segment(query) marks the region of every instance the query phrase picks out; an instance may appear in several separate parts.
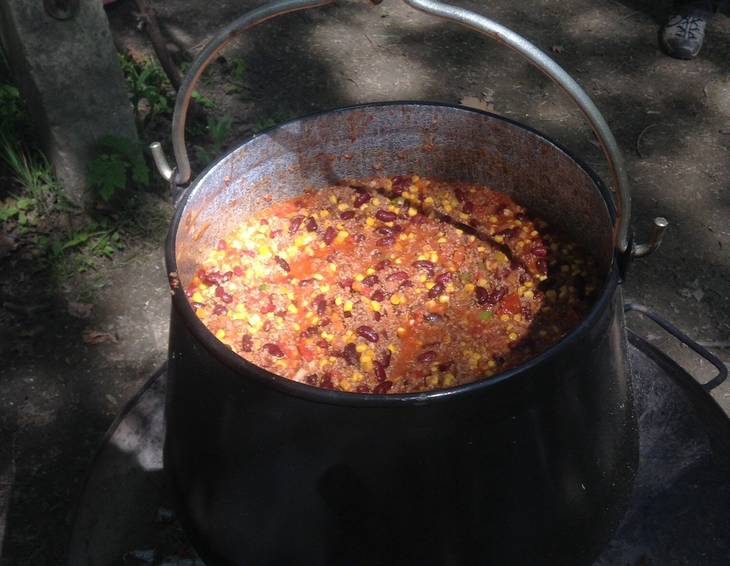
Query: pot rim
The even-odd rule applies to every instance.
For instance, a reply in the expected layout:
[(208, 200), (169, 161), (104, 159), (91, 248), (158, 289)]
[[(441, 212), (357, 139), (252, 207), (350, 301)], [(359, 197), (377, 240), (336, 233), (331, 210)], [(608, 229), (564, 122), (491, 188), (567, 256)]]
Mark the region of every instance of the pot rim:
[(428, 101), (386, 101), (360, 104), (321, 111), (294, 118), (246, 138), (208, 165), (190, 184), (179, 199), (165, 242), (165, 262), (171, 283), (172, 305), (192, 334), (210, 354), (230, 368), (242, 379), (253, 379), (263, 385), (308, 401), (326, 404), (365, 407), (382, 407), (423, 405), (457, 399), (478, 392), (482, 392), (495, 388), (508, 381), (514, 381), (583, 338), (596, 323), (609, 304), (620, 281), (615, 247), (612, 252), (612, 260), (599, 295), (586, 317), (564, 338), (522, 364), (497, 374), (455, 387), (415, 393), (395, 394), (356, 393), (325, 389), (291, 380), (268, 371), (248, 361), (231, 350), (215, 337), (194, 312), (177, 278), (176, 235), (187, 203), (202, 178), (230, 154), (257, 137), (294, 123), (332, 113), (387, 106), (405, 106), (412, 107), (429, 106), (444, 107), (477, 114), (500, 120), (534, 134), (566, 155), (588, 174), (601, 194), (614, 228), (616, 216), (614, 201), (604, 183), (590, 167), (566, 148), (535, 129), (508, 118), (485, 111), (448, 103)]

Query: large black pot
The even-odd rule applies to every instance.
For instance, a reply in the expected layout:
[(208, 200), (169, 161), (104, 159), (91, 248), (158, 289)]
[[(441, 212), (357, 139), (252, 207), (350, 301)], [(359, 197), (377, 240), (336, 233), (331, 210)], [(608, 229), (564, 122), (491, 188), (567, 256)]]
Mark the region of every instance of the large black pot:
[[(210, 166), (183, 195), (167, 241), (166, 259), (173, 285), (165, 465), (179, 498), (186, 527), (209, 564), (306, 565), (449, 565), (588, 564), (618, 523), (631, 489), (637, 455), (637, 434), (627, 373), (614, 210), (609, 192), (589, 170), (560, 147), (533, 130), (494, 115), (458, 107), (425, 103), (388, 103), (342, 109), (293, 121), (250, 139)], [(526, 364), (483, 381), (446, 390), (406, 395), (365, 395), (323, 390), (281, 378), (247, 362), (226, 348), (198, 321), (183, 292), (200, 258), (242, 218), (278, 200), (294, 196), (307, 187), (337, 183), (339, 179), (410, 173), (487, 185), (504, 192), (591, 249), (605, 275), (601, 295), (585, 320), (564, 340)], [(216, 49), (210, 48), (191, 73), (190, 87)]]

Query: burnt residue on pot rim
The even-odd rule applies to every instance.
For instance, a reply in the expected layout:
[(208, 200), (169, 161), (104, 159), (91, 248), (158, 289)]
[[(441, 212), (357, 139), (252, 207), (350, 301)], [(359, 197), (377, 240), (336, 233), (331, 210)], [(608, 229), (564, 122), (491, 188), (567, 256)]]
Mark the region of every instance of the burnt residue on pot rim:
[[(205, 169), (187, 188), (180, 199), (167, 236), (165, 247), (165, 259), (171, 283), (172, 305), (188, 329), (204, 348), (218, 360), (233, 370), (242, 379), (251, 379), (281, 392), (313, 402), (346, 406), (373, 407), (425, 405), (459, 399), (465, 396), (495, 388), (508, 381), (518, 380), (522, 376), (532, 374), (531, 370), (544, 363), (581, 340), (586, 339), (605, 311), (610, 308), (620, 279), (615, 250), (598, 297), (585, 318), (563, 339), (521, 365), (492, 376), (456, 387), (406, 394), (376, 394), (354, 393), (319, 388), (291, 380), (268, 371), (252, 363), (235, 353), (214, 336), (196, 315), (177, 276), (176, 238), (186, 205), (202, 178), (217, 166), (227, 155), (222, 155)], [(565, 155), (589, 176), (598, 189), (605, 204), (612, 223), (615, 224), (615, 207), (610, 193), (600, 178), (582, 161), (561, 145), (536, 130), (510, 119), (480, 110), (433, 102), (394, 101), (379, 103), (370, 103), (310, 114), (275, 126), (257, 135), (263, 135), (293, 123), (331, 113), (398, 105), (402, 105), (408, 110), (423, 106), (447, 107), (475, 113), (505, 122), (533, 134)], [(247, 138), (234, 147), (238, 147), (254, 137)], [(176, 354), (171, 352), (173, 359)]]

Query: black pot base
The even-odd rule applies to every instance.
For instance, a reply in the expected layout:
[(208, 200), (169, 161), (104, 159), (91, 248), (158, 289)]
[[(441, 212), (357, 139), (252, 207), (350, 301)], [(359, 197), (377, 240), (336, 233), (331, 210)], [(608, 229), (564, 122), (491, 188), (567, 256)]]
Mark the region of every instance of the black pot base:
[[(660, 564), (666, 566), (693, 564), (726, 565), (730, 551), (730, 531), (727, 527), (730, 504), (730, 421), (713, 399), (677, 364), (637, 336), (629, 333), (633, 386), (640, 438), (640, 463), (629, 508), (614, 537), (592, 565), (599, 566)], [(164, 564), (194, 566), (195, 554), (184, 532), (168, 510), (174, 508), (175, 497), (162, 468), (162, 451), (165, 430), (164, 407), (166, 372), (163, 366), (145, 385), (118, 416), (95, 458), (78, 503), (67, 559), (68, 566), (100, 566), (135, 563)], [(211, 550), (199, 541), (195, 546), (212, 566)]]

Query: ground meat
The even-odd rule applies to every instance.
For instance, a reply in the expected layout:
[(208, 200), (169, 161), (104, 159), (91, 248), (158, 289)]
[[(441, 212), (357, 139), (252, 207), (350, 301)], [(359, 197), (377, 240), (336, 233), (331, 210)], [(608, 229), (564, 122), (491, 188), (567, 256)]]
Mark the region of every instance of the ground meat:
[(598, 281), (595, 266), (588, 254), (538, 220), (529, 218), (524, 209), (505, 195), (480, 186), (433, 181), (415, 176), (376, 179), (321, 189), (275, 204), (244, 221), (239, 229), (220, 242), (199, 267), (186, 292), (197, 315), (220, 340), (248, 360), (282, 376), (316, 386), (363, 393), (403, 393), (451, 387), (487, 377), (523, 362), (564, 337), (583, 317), (594, 300)]

